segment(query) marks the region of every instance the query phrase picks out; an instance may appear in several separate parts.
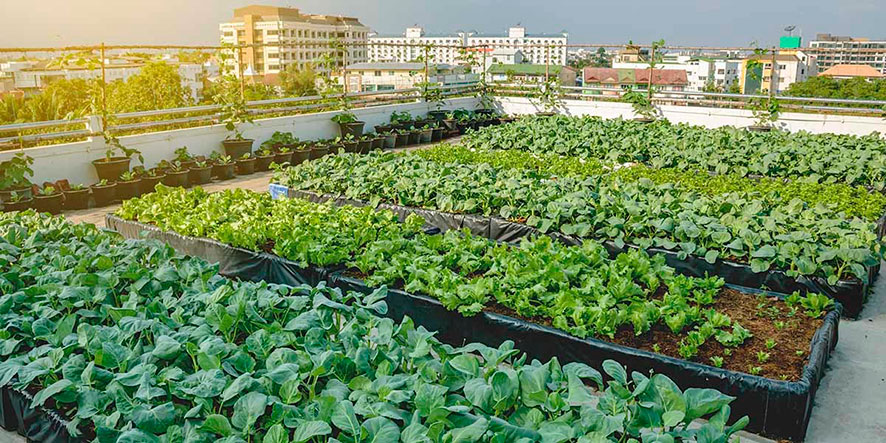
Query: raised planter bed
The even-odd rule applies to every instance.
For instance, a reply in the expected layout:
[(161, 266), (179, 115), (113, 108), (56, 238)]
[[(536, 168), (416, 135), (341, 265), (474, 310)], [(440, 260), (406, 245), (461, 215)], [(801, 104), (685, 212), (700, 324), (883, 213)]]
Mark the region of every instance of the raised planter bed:
[[(830, 352), (836, 344), (840, 310), (839, 305), (825, 316), (809, 344), (809, 356), (798, 381), (780, 381), (714, 367), (596, 339), (581, 339), (556, 329), (487, 310), (473, 317), (467, 318), (447, 309), (435, 299), (394, 289), (388, 292), (389, 317), (397, 320), (407, 315), (426, 328), (438, 331), (441, 339), (454, 345), (468, 340), (496, 346), (505, 340), (513, 340), (530, 358), (547, 359), (555, 356), (563, 363), (574, 361), (590, 364), (599, 364), (607, 358), (629, 363), (632, 369), (642, 373), (650, 370), (670, 376), (680, 386), (709, 387), (738, 398), (731, 405), (734, 416), (747, 415), (752, 419), (747, 430), (773, 437), (803, 440), (818, 384), (823, 375)], [(109, 214), (106, 219), (106, 225), (128, 238), (138, 238), (146, 233), (147, 237), (167, 242), (181, 253), (203, 257), (211, 262), (218, 262), (223, 274), (230, 277), (253, 280), (262, 279), (270, 283), (289, 284), (325, 279), (332, 286), (346, 290), (371, 291), (362, 280), (345, 275), (342, 269), (317, 269), (300, 267), (283, 258), (264, 253), (235, 248), (207, 239), (188, 237), (161, 231), (155, 227), (125, 220)], [(781, 295), (737, 287), (730, 288), (746, 294)]]
[[(755, 273), (748, 264), (721, 260), (712, 265), (706, 262), (703, 257), (691, 255), (682, 260), (675, 251), (652, 247), (645, 250), (651, 254), (660, 254), (665, 256), (667, 264), (682, 274), (695, 277), (718, 276), (730, 284), (754, 288), (764, 288), (781, 293), (791, 293), (798, 291), (805, 293), (818, 293), (826, 295), (843, 305), (843, 315), (849, 318), (857, 318), (862, 309), (868, 293), (879, 272), (880, 264), (867, 267), (868, 277), (867, 281), (855, 280), (842, 280), (831, 286), (824, 277), (810, 276), (789, 277), (784, 271), (777, 270)], [(428, 224), (443, 230), (468, 228), (472, 234), (503, 242), (514, 242), (530, 235), (547, 235), (565, 244), (578, 245), (582, 243), (582, 238), (555, 232), (542, 233), (533, 227), (499, 218), (479, 215), (446, 213), (434, 210), (382, 203), (377, 208), (393, 211), (403, 220), (410, 214), (421, 215)], [(318, 202), (333, 200), (335, 204), (365, 206), (368, 202), (349, 199), (306, 191), (290, 189), (287, 196)], [(619, 247), (611, 241), (602, 241), (612, 256), (631, 248), (639, 248), (634, 245)], [(886, 220), (886, 215), (878, 221), (878, 234), (882, 237)]]

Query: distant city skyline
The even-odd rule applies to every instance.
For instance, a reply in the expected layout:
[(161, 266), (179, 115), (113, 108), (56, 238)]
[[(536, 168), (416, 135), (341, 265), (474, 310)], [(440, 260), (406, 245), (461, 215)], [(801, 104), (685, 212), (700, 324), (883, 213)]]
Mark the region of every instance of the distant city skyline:
[(504, 34), (508, 27), (521, 22), (529, 32), (559, 33), (564, 30), (569, 32), (570, 43), (621, 44), (630, 40), (644, 44), (660, 38), (673, 45), (744, 46), (754, 41), (763, 46), (774, 45), (786, 25), (795, 25), (807, 44), (818, 32), (886, 40), (886, 9), (880, 0), (845, 0), (838, 3), (821, 0), (792, 1), (750, 0), (741, 3), (718, 0), (633, 1), (630, 7), (610, 1), (557, 0), (541, 2), (526, 0), (452, 0), (432, 2), (409, 0), (362, 1), (349, 0), (259, 1), (225, 0), (155, 0), (148, 2), (132, 0), (40, 0), (36, 2), (3, 2), (4, 32), (0, 34), (0, 47), (58, 46), (105, 43), (114, 44), (218, 44), (218, 24), (230, 19), (234, 8), (252, 4), (265, 4), (298, 8), (309, 13), (355, 16), (375, 31), (385, 34), (401, 34), (406, 27), (417, 24), (432, 33), (450, 33), (460, 30)]

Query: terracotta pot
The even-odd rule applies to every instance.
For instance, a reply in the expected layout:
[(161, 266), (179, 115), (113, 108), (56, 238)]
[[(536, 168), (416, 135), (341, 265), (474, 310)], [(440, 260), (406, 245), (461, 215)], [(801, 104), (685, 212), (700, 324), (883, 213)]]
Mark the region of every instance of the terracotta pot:
[(34, 200), (31, 198), (23, 198), (16, 202), (4, 202), (3, 207), (4, 211), (8, 212), (23, 211), (32, 208)]
[(116, 191), (116, 198), (122, 201), (130, 199), (138, 196), (140, 191), (140, 178), (135, 180), (127, 181), (118, 181)]
[(192, 186), (197, 185), (201, 185), (206, 184), (211, 182), (212, 172), (212, 165), (200, 168), (195, 166), (189, 170), (189, 181)]
[(256, 156), (255, 169), (257, 171), (269, 171), (271, 163), (275, 162), (276, 155), (273, 154), (265, 156)]
[(49, 196), (35, 195), (33, 199), (33, 208), (38, 212), (47, 212), (54, 215), (61, 213), (64, 200), (64, 194), (60, 192)]
[(255, 172), (255, 158), (249, 158), (247, 159), (238, 159), (237, 162), (237, 172), (236, 170), (237, 175), (249, 175)]
[(164, 185), (172, 187), (187, 187), (189, 184), (189, 170), (184, 170), (182, 171), (167, 171), (165, 177), (162, 181)]
[(90, 193), (90, 189), (81, 189), (79, 190), (70, 190), (64, 191), (64, 208), (67, 210), (79, 210), (88, 208)]
[(250, 139), (246, 139), (242, 140), (225, 140), (221, 142), (227, 155), (233, 158), (239, 158), (248, 153), (251, 153), (254, 140)]
[(91, 186), (92, 195), (95, 202), (96, 207), (101, 207), (109, 205), (116, 200), (116, 182), (108, 185), (102, 186), (95, 185)]
[(212, 175), (220, 180), (228, 180), (234, 178), (235, 174), (235, 170), (236, 164), (232, 163), (230, 164), (220, 164), (212, 166)]
[(112, 181), (116, 180), (125, 172), (129, 171), (131, 158), (127, 157), (113, 157), (109, 159), (105, 158), (93, 160), (92, 163), (100, 180), (105, 180)]
[(142, 177), (140, 185), (140, 192), (142, 195), (154, 192), (157, 184), (161, 183), (164, 178), (165, 178), (165, 174), (161, 175), (153, 176), (148, 176)]

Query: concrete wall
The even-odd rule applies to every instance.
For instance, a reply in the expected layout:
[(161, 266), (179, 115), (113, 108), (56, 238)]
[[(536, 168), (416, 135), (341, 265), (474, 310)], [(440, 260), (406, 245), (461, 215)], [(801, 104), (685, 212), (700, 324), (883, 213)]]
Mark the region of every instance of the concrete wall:
[[(100, 136), (86, 141), (25, 149), (26, 153), (34, 159), (32, 182), (37, 183), (67, 179), (73, 184), (80, 183), (87, 185), (97, 182), (97, 177), (90, 161), (105, 157), (104, 141)], [(139, 150), (144, 157), (146, 166), (152, 167), (162, 160), (174, 158), (174, 149), (186, 146), (191, 154), (208, 156), (215, 151), (223, 152), (221, 142), (228, 134), (223, 125), (208, 126), (119, 137), (124, 146)], [(329, 120), (338, 112), (334, 111), (258, 120), (252, 125), (245, 125), (243, 129), (244, 137), (255, 139), (254, 149), (258, 149), (261, 142), (269, 138), (275, 131), (290, 132), (302, 140), (311, 140), (338, 137), (338, 125)], [(374, 126), (388, 122), (392, 111), (407, 111), (416, 116), (421, 116), (434, 109), (434, 105), (421, 102), (355, 109), (354, 113), (366, 123), (366, 131), (372, 131)], [(477, 104), (477, 98), (457, 98), (445, 102), (444, 109), (474, 109)], [(20, 151), (2, 151), (0, 155), (0, 161), (5, 161)], [(133, 160), (132, 166), (137, 165), (137, 160)]]
[[(873, 132), (886, 133), (886, 118), (800, 113), (782, 113), (777, 124), (780, 128), (794, 132), (803, 130), (813, 133), (829, 133), (859, 135), (867, 135)], [(724, 126), (746, 127), (752, 125), (754, 121), (751, 110), (680, 106), (661, 106), (660, 108), (665, 118), (675, 123), (685, 123), (713, 128)], [(635, 118), (631, 104), (616, 102), (603, 102), (572, 100), (567, 100), (559, 113), (576, 116), (589, 115), (609, 118)], [(526, 98), (505, 97), (497, 99), (498, 108), (506, 114), (531, 114), (541, 111)]]

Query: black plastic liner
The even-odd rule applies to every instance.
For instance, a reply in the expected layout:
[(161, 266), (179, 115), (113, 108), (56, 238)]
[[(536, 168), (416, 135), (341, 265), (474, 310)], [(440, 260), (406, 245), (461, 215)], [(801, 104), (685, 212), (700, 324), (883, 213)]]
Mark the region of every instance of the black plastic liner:
[[(759, 273), (753, 272), (749, 265), (737, 262), (719, 260), (713, 265), (696, 255), (690, 255), (684, 259), (679, 258), (677, 252), (655, 247), (645, 249), (651, 254), (660, 254), (665, 256), (667, 264), (682, 274), (695, 277), (718, 276), (731, 284), (752, 288), (765, 288), (777, 293), (810, 292), (824, 294), (843, 305), (843, 315), (849, 318), (857, 318), (861, 311), (871, 286), (879, 273), (880, 264), (867, 267), (868, 278), (864, 281), (858, 280), (842, 280), (833, 285), (829, 284), (826, 278), (811, 276), (790, 277), (783, 271), (775, 270)], [(413, 213), (422, 216), (427, 223), (443, 230), (468, 228), (472, 234), (503, 242), (515, 242), (529, 235), (547, 235), (567, 245), (580, 245), (584, 239), (556, 232), (543, 233), (530, 226), (495, 217), (447, 213), (438, 211), (388, 204), (379, 204), (378, 208), (392, 211), (402, 219)], [(288, 193), (290, 198), (298, 198), (316, 202), (332, 201), (337, 205), (367, 206), (368, 202), (305, 191), (290, 189)], [(640, 248), (632, 244), (621, 247), (610, 241), (601, 242), (613, 257), (626, 250)], [(881, 238), (886, 230), (886, 214), (877, 222), (877, 233)]]
[[(824, 373), (829, 355), (837, 343), (839, 318), (842, 306), (837, 304), (835, 310), (827, 314), (822, 327), (816, 332), (810, 345), (809, 358), (800, 380), (795, 382), (778, 381), (674, 358), (594, 339), (580, 339), (562, 331), (494, 313), (484, 312), (473, 317), (465, 317), (447, 309), (435, 299), (392, 289), (387, 293), (388, 316), (398, 321), (407, 315), (419, 325), (438, 333), (438, 338), (456, 347), (469, 342), (481, 342), (494, 347), (506, 340), (513, 340), (520, 349), (532, 358), (546, 360), (556, 356), (562, 363), (576, 361), (599, 367), (605, 359), (613, 359), (635, 371), (646, 373), (651, 370), (669, 376), (680, 386), (713, 388), (737, 398), (731, 405), (734, 419), (746, 415), (752, 419), (746, 430), (771, 437), (802, 440), (805, 434), (818, 384)], [(159, 232), (156, 227), (125, 220), (109, 215), (106, 219), (107, 225), (129, 238), (142, 238), (141, 231), (147, 231), (150, 238), (175, 238), (177, 243), (172, 245), (181, 253), (220, 261), (220, 268), (229, 270), (228, 277), (252, 280), (258, 280), (252, 271), (259, 268), (269, 283), (290, 284), (294, 281), (287, 273), (241, 264), (247, 255), (266, 262), (269, 267), (293, 265), (283, 258), (268, 260), (268, 255), (239, 249), (237, 254), (226, 252), (234, 248), (212, 240)], [(323, 277), (330, 286), (367, 293), (373, 290), (361, 280), (345, 276), (341, 271), (307, 269), (310, 275)], [(731, 286), (740, 292), (758, 294), (764, 291), (735, 286)], [(296, 281), (307, 281), (314, 277), (306, 276)], [(231, 265), (227, 260), (236, 260), (236, 266)]]
[(56, 413), (42, 408), (31, 408), (33, 398), (29, 393), (17, 390), (10, 386), (0, 387), (0, 424), (2, 428), (10, 432), (15, 432), (24, 437), (29, 441), (53, 443), (70, 443), (82, 441), (80, 438), (72, 437), (67, 430), (67, 422)]
[(328, 269), (315, 267), (302, 267), (295, 263), (272, 254), (251, 251), (231, 246), (211, 239), (190, 237), (171, 232), (163, 231), (155, 226), (127, 221), (109, 214), (106, 218), (106, 226), (127, 238), (134, 239), (144, 238), (158, 240), (168, 244), (178, 251), (184, 254), (203, 258), (209, 262), (219, 264), (219, 274), (231, 278), (253, 281), (262, 281), (293, 286), (304, 284), (315, 285), (327, 279)]

